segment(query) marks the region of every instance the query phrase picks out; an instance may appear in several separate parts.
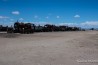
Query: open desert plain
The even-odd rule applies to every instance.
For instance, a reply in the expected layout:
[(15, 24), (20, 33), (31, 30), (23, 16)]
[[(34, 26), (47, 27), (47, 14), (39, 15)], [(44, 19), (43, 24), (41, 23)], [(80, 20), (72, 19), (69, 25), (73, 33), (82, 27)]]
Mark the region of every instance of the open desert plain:
[(0, 65), (98, 65), (98, 31), (78, 31), (74, 32), (45, 32), (30, 34), (14, 34), (0, 33)]

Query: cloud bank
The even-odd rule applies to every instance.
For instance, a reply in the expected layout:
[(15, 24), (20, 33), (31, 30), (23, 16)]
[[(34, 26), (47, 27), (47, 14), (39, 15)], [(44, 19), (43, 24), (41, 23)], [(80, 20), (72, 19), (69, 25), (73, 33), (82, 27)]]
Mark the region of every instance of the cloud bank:
[(6, 19), (10, 17), (4, 16), (0, 16), (0, 19)]
[(85, 21), (87, 22), (79, 23), (60, 23), (57, 25), (63, 25), (72, 26), (76, 26), (84, 28), (87, 28), (98, 27), (98, 21)]

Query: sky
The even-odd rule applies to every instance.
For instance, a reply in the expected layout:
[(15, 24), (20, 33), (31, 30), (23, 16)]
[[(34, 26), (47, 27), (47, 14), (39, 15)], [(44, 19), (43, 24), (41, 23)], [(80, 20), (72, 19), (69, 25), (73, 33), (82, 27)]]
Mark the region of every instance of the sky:
[(93, 27), (98, 28), (98, 0), (0, 0), (0, 24), (5, 25), (12, 25), (18, 20), (20, 22), (26, 22), (24, 23), (28, 22), (33, 23), (37, 25), (41, 24), (42, 25), (47, 24), (64, 25), (73, 26), (86, 27), (90, 28), (88, 27)]

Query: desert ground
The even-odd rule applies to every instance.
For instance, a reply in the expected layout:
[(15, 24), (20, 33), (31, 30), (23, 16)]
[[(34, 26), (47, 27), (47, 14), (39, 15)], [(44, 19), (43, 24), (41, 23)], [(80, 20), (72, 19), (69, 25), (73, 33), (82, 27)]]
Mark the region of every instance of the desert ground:
[(0, 33), (0, 65), (98, 65), (98, 31), (78, 31), (74, 32), (45, 32), (30, 34), (14, 34)]

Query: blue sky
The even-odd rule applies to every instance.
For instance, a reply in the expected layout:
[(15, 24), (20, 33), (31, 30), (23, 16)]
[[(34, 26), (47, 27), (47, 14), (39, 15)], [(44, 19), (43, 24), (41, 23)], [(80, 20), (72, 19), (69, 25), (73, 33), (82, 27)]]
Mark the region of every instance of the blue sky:
[(48, 23), (52, 24), (61, 25), (78, 26), (83, 27), (98, 27), (98, 0), (0, 0), (0, 24), (6, 25), (10, 25), (17, 21), (18, 19), (21, 23), (22, 21), (25, 22), (31, 22), (37, 24), (44, 24)]

